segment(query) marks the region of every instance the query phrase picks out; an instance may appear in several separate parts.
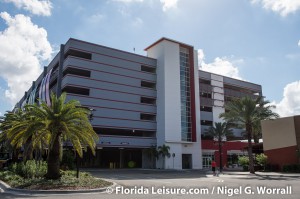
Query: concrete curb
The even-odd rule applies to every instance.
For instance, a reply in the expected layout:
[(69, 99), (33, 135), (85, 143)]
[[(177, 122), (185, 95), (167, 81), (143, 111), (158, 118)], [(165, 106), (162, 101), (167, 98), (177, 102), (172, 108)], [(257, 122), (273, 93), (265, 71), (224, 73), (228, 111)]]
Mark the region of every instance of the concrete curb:
[(65, 194), (84, 193), (94, 193), (98, 192), (99, 193), (103, 192), (107, 192), (108, 188), (110, 190), (114, 188), (117, 184), (115, 182), (111, 182), (114, 184), (110, 186), (97, 189), (89, 189), (71, 190), (35, 190), (19, 189), (10, 187), (8, 184), (0, 180), (0, 188), (5, 192), (10, 193), (14, 193), (32, 195), (53, 194)]

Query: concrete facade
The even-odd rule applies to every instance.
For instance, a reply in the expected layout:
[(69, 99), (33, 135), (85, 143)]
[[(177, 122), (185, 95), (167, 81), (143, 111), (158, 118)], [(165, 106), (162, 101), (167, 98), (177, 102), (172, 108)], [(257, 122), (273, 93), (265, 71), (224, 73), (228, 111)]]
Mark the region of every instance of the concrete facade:
[(284, 165), (298, 164), (299, 163), (300, 131), (299, 125), (300, 121), (300, 116), (295, 116), (291, 117), (281, 118), (274, 120), (261, 121), (262, 129), (262, 133), (264, 142), (263, 143), (264, 153), (268, 156), (268, 160), (269, 164), (276, 165), (281, 169), (282, 169)]
[[(49, 64), (16, 106), (20, 108), (29, 101), (30, 96), (35, 93), (35, 101), (43, 95), (47, 96), (51, 92), (57, 93), (66, 92), (68, 100), (73, 99), (79, 100), (83, 107), (94, 108), (92, 124), (100, 139), (97, 145), (97, 157), (91, 157), (87, 153), (83, 161), (86, 166), (123, 168), (128, 166), (128, 161), (135, 161), (136, 167), (152, 168), (155, 163), (157, 168), (165, 167), (167, 169), (203, 169), (201, 142), (204, 131), (216, 122), (220, 121), (219, 114), (225, 111), (224, 106), (229, 99), (236, 97), (262, 95), (261, 86), (259, 85), (206, 72), (198, 69), (197, 53), (192, 46), (166, 38), (163, 38), (146, 48), (147, 56), (143, 56), (71, 38), (62, 46), (60, 51)], [(148, 148), (160, 146), (165, 144), (170, 147), (171, 158), (160, 158), (156, 161), (149, 157)], [(236, 137), (242, 137), (241, 130), (235, 130)]]

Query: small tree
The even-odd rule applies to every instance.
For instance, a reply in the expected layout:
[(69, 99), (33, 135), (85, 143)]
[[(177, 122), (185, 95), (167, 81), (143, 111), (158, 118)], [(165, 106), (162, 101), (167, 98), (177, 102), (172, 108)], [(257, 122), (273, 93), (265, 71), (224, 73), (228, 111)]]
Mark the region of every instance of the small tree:
[(247, 96), (239, 99), (235, 99), (225, 105), (225, 109), (228, 112), (221, 113), (220, 116), (222, 118), (226, 121), (240, 124), (246, 131), (248, 142), (248, 147), (249, 167), (250, 173), (255, 173), (254, 168), (254, 160), (252, 148), (253, 130), (257, 129), (259, 128), (254, 128), (258, 123), (259, 125), (261, 120), (272, 119), (278, 118), (280, 116), (271, 110), (276, 107), (269, 104), (269, 101), (265, 101), (261, 95), (255, 99), (251, 97)]
[(171, 155), (169, 151), (170, 151), (170, 146), (168, 146), (164, 144), (164, 145), (158, 147), (158, 154), (162, 156), (163, 160), (163, 167), (165, 170), (165, 157), (171, 158), (170, 157)]
[(261, 154), (257, 154), (256, 156), (256, 160), (259, 165), (264, 167), (264, 171), (265, 169), (265, 165), (266, 167), (268, 157), (264, 154), (263, 153)]
[(149, 158), (151, 162), (151, 168), (154, 169), (155, 167), (155, 161), (158, 157), (158, 151), (156, 147), (157, 146), (151, 146), (150, 148), (146, 149), (146, 153)]
[(238, 158), (238, 162), (240, 166), (241, 164), (243, 166), (243, 170), (246, 170), (244, 171), (248, 170), (249, 161), (249, 157), (245, 156), (241, 156)]
[(218, 145), (219, 151), (220, 168), (220, 172), (222, 172), (223, 168), (222, 157), (222, 143), (225, 138), (227, 139), (227, 136), (232, 136), (233, 134), (232, 129), (231, 131), (230, 127), (227, 122), (221, 123), (223, 122), (216, 122), (214, 128), (213, 126), (209, 128), (209, 129), (204, 132), (215, 139), (213, 140), (216, 140)]

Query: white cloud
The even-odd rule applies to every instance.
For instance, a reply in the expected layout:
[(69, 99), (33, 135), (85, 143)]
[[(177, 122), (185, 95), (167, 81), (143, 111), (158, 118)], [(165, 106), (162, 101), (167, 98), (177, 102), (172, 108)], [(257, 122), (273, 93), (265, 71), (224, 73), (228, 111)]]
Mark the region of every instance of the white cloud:
[(300, 39), (298, 42), (298, 46), (300, 47)]
[(13, 17), (5, 12), (1, 12), (0, 17), (4, 20), (8, 27), (4, 31), (0, 32), (0, 77), (4, 79), (7, 83), (8, 88), (5, 92), (5, 96), (13, 106), (24, 94), (24, 91), (28, 90), (31, 85), (33, 80), (36, 79), (41, 72), (40, 62), (51, 59), (52, 48), (47, 38), (47, 34), (46, 30), (32, 23), (30, 18), (20, 14)]
[(288, 15), (289, 14), (293, 13), (300, 9), (300, 0), (253, 0), (251, 1), (253, 4), (258, 3), (262, 4), (263, 8), (269, 10), (271, 10), (278, 13), (282, 16), (284, 17)]
[(291, 116), (300, 114), (300, 81), (296, 81), (288, 84), (285, 86), (283, 94), (283, 98), (279, 103), (273, 102), (272, 104), (276, 105), (276, 109), (274, 111), (278, 113), (281, 117)]
[(163, 11), (166, 11), (172, 8), (177, 8), (177, 6), (178, 0), (160, 0), (160, 1), (163, 5)]
[(242, 79), (240, 75), (239, 76), (239, 72), (238, 68), (233, 64), (240, 64), (244, 62), (242, 59), (232, 60), (228, 59), (230, 58), (225, 57), (219, 58), (221, 57), (216, 57), (212, 63), (210, 63), (206, 64), (204, 61), (205, 57), (204, 53), (202, 49), (199, 49), (198, 52), (198, 58), (200, 69), (205, 71), (221, 75), (237, 79)]
[[(176, 8), (177, 8), (177, 4), (179, 0), (159, 0), (162, 5), (162, 10), (165, 12), (171, 9)], [(148, 1), (140, 0), (113, 0), (111, 1), (126, 3), (148, 3), (153, 1), (146, 0)]]
[(97, 13), (99, 14), (94, 14), (88, 17), (86, 21), (88, 22), (86, 23), (89, 23), (94, 24), (94, 25), (99, 23), (105, 19), (105, 15), (101, 14)]
[(49, 1), (51, 0), (3, 0), (6, 2), (13, 3), (17, 8), (26, 10), (32, 13), (32, 14), (45, 16), (49, 16), (51, 15), (52, 3)]
[(139, 2), (143, 2), (145, 0), (113, 0), (113, 1), (125, 3)]
[(143, 21), (141, 18), (138, 17), (134, 19), (133, 20), (131, 23), (131, 25), (135, 27), (139, 27), (143, 25), (144, 22)]

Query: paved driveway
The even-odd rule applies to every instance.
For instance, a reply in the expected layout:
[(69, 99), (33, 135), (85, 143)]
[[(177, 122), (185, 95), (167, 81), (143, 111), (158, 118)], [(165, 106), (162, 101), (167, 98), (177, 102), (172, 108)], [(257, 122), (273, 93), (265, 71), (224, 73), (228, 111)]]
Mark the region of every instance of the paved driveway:
[(107, 199), (128, 198), (144, 198), (142, 199), (163, 198), (168, 199), (181, 197), (186, 198), (197, 198), (212, 199), (235, 198), (258, 199), (262, 198), (271, 199), (300, 199), (300, 174), (263, 173), (258, 172), (254, 175), (243, 172), (226, 172), (218, 176), (214, 176), (209, 172), (190, 170), (192, 171), (173, 171), (151, 170), (108, 170), (88, 169), (93, 175), (99, 177), (116, 182), (118, 185), (112, 190), (107, 190), (112, 193), (69, 194), (67, 195), (16, 195), (9, 193), (0, 193), (0, 199), (25, 198), (32, 198), (57, 199), (61, 198), (80, 199), (92, 199), (103, 198)]
[[(263, 172), (258, 172), (254, 175), (247, 172), (225, 172), (218, 176), (213, 176), (210, 172), (198, 171), (194, 170), (180, 171), (145, 170), (89, 170), (93, 175), (107, 179), (118, 183), (120, 186), (114, 190), (114, 194), (119, 195), (134, 194), (138, 195), (142, 192), (146, 195), (150, 195), (153, 197), (171, 195), (175, 196), (184, 195), (185, 197), (198, 198), (226, 198), (230, 197), (237, 198), (291, 198), (300, 199), (300, 174), (267, 173)], [(171, 188), (178, 188), (175, 192), (169, 193), (175, 189)]]

